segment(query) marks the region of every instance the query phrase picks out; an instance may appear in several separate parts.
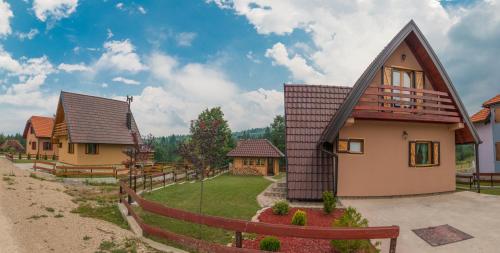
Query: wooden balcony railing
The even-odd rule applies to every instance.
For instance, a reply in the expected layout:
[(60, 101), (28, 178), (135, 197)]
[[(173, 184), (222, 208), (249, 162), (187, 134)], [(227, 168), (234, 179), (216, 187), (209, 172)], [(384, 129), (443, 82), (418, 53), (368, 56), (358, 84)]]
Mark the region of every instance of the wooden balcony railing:
[(366, 91), (355, 108), (354, 107), (353, 118), (377, 119), (433, 122), (456, 123), (461, 122), (460, 115), (448, 94), (444, 92), (429, 90), (383, 85), (378, 86), (370, 86)]
[(54, 137), (65, 136), (68, 134), (66, 122), (62, 122), (55, 125), (54, 130)]

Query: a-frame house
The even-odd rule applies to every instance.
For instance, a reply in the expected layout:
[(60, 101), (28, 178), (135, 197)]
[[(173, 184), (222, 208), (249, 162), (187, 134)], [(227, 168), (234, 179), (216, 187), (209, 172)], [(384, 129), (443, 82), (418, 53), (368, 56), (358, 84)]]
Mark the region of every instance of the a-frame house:
[(389, 43), (361, 75), (352, 88), (322, 85), (301, 85), (285, 84), (286, 149), (287, 165), (287, 197), (293, 200), (319, 200), (323, 191), (332, 191), (339, 196), (388, 196), (413, 195), (455, 191), (455, 144), (480, 143), (479, 138), (449, 77), (427, 40), (414, 22), (410, 21)]

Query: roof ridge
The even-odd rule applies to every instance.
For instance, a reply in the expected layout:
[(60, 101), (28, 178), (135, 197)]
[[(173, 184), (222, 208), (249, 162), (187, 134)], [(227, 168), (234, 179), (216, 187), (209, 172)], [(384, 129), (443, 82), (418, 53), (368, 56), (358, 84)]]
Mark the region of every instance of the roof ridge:
[(284, 86), (293, 87), (329, 87), (342, 88), (346, 88), (351, 89), (354, 87), (350, 86), (333, 85), (321, 84), (302, 84), (288, 83), (284, 83)]
[(105, 97), (101, 97), (96, 95), (83, 94), (81, 93), (69, 92), (61, 90), (61, 94), (64, 93), (70, 94), (83, 96), (95, 98), (106, 100), (111, 100), (111, 101), (127, 103), (126, 101), (115, 99)]

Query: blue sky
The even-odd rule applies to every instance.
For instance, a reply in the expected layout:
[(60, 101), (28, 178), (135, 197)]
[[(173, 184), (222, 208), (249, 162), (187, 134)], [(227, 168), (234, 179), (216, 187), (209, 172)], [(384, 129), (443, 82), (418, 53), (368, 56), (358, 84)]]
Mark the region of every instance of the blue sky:
[(500, 21), (495, 18), (500, 12), (499, 1), (376, 1), (308, 1), (218, 0), (196, 1), (38, 0), (9, 1), (0, 0), (0, 113), (10, 116), (0, 122), (0, 132), (9, 133), (21, 132), (27, 118), (32, 114), (51, 115), (55, 112), (58, 94), (63, 90), (121, 99), (124, 95), (135, 95), (133, 109), (142, 132), (162, 135), (187, 132), (189, 122), (205, 107), (222, 106), (231, 127), (235, 130), (267, 126), (276, 114), (283, 114), (282, 84), (286, 82), (352, 85), (369, 62), (404, 24), (413, 18), (428, 38), (445, 66), (470, 113), (477, 111), (482, 102), (500, 91), (498, 61), (494, 55), (499, 55)]

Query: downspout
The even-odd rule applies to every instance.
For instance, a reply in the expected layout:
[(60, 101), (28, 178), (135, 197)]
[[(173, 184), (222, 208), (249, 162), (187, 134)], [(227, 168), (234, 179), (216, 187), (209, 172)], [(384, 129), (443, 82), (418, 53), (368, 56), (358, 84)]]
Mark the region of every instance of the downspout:
[(478, 147), (479, 149), (479, 144), (477, 143), (474, 144), (475, 150), (475, 155), (476, 173), (477, 191), (477, 193), (480, 193), (480, 176), (479, 159), (479, 152)]
[[(338, 157), (337, 153), (329, 151), (324, 148), (324, 145), (321, 145), (321, 151), (333, 157), (334, 157), (334, 168), (333, 166), (334, 173), (334, 177), (333, 188), (332, 186), (334, 197), (337, 197), (337, 193), (338, 175)], [(335, 139), (334, 143), (333, 150), (336, 150), (336, 146), (338, 135)]]

